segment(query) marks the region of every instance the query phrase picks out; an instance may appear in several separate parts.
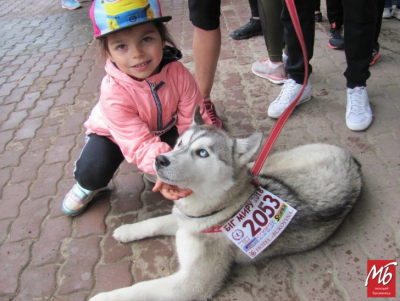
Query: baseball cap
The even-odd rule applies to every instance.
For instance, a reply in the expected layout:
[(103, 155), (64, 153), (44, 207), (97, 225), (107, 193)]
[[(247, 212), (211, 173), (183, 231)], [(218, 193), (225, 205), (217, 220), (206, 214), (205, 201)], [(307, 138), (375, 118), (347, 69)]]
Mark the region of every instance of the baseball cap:
[(158, 0), (94, 0), (89, 13), (91, 19), (93, 23), (95, 38), (99, 38), (118, 31), (137, 25), (155, 21), (163, 22), (167, 22), (171, 20), (172, 16), (162, 16), (160, 4)]

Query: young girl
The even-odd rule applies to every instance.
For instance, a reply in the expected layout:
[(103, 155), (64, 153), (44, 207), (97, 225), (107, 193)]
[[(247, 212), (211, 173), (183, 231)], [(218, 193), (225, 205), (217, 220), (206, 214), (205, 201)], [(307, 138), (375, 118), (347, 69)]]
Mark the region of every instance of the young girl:
[(157, 181), (155, 190), (161, 190), (164, 196), (171, 199), (187, 196), (191, 192), (171, 187), (157, 179), (153, 166), (155, 157), (171, 150), (178, 136), (190, 126), (195, 107), (200, 106), (205, 121), (210, 124), (217, 118), (214, 110), (206, 110), (194, 78), (191, 74), (178, 60), (182, 56), (174, 45), (163, 22), (171, 20), (170, 16), (162, 17), (158, 1), (150, 0), (152, 5), (146, 0), (96, 0), (89, 13), (94, 25), (95, 36), (99, 41), (106, 59), (105, 69), (108, 74), (102, 79), (100, 100), (93, 109), (89, 118), (85, 123), (87, 137), (85, 146), (76, 164), (74, 175), (77, 182), (64, 198), (62, 208), (67, 215), (73, 216), (82, 212), (90, 200), (101, 190), (107, 187), (115, 172), (124, 159), (137, 165), (153, 182)]

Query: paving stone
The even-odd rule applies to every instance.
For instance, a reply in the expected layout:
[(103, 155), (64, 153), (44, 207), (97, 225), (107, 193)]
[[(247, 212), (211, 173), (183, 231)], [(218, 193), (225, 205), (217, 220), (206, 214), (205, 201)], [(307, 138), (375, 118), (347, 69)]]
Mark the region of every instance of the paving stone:
[(131, 267), (132, 263), (130, 260), (126, 260), (111, 264), (109, 264), (106, 266), (101, 265), (97, 267), (97, 281), (101, 289), (96, 289), (93, 295), (103, 292), (109, 291), (124, 287), (131, 286), (133, 282), (131, 271)]
[(59, 218), (49, 219), (45, 220), (42, 227), (40, 237), (33, 247), (32, 252), (31, 266), (42, 266), (50, 264), (60, 264), (65, 261), (66, 251), (63, 247), (63, 243), (64, 239), (69, 238), (71, 235), (73, 229), (72, 226), (72, 218), (65, 216)]
[(18, 112), (14, 112), (10, 114), (10, 116), (6, 122), (4, 122), (0, 129), (3, 131), (7, 130), (14, 129), (18, 128), (20, 123), (27, 117), (27, 113), (24, 111), (20, 111)]
[(30, 197), (31, 196), (32, 199), (36, 199), (45, 196), (50, 196), (55, 195), (57, 190), (56, 186), (63, 173), (62, 169), (63, 167), (63, 163), (57, 163), (50, 165), (44, 165), (41, 169), (38, 177), (36, 181), (32, 184)]
[(5, 149), (8, 142), (9, 143), (12, 139), (14, 134), (14, 130), (9, 130), (7, 131), (1, 132), (0, 141), (0, 153), (4, 152)]
[(125, 176), (121, 175), (115, 178), (115, 182), (118, 188), (114, 193), (114, 196), (117, 196), (117, 200), (113, 203), (112, 214), (115, 215), (123, 214), (129, 212), (134, 212), (138, 210), (143, 206), (140, 198), (140, 194), (144, 188), (144, 184), (142, 179), (143, 175), (138, 173), (136, 174), (130, 174)]
[(36, 92), (32, 92), (34, 93), (29, 93), (25, 94), (23, 99), (22, 101), (18, 103), (16, 110), (17, 111), (30, 109), (34, 107), (35, 103), (39, 98), (40, 97), (40, 93)]
[(17, 290), (19, 285), (19, 276), (22, 271), (29, 260), (29, 250), (31, 246), (32, 242), (23, 242), (9, 245), (4, 243), (0, 248), (0, 266), (2, 267), (0, 273), (0, 295), (10, 294), (14, 294)]
[(9, 243), (23, 240), (32, 239), (38, 238), (40, 234), (41, 225), (49, 210), (48, 205), (49, 201), (46, 197), (42, 199), (33, 201), (31, 200), (27, 200), (20, 205), (20, 210), (19, 215), (14, 221), (11, 227), (10, 235), (7, 241)]
[(137, 221), (138, 214), (129, 214), (122, 217), (115, 218), (111, 219), (107, 225), (107, 235), (103, 241), (103, 250), (105, 250), (103, 253), (103, 259), (104, 263), (108, 263), (117, 262), (126, 257), (131, 257), (133, 253), (132, 250), (132, 243), (116, 243), (116, 240), (112, 236), (115, 229), (122, 225), (127, 224), (131, 224)]
[(70, 135), (72, 136), (61, 137), (55, 138), (53, 142), (53, 146), (47, 153), (45, 159), (46, 164), (51, 164), (59, 162), (64, 162), (69, 160), (69, 152), (75, 145), (75, 136)]
[(36, 104), (35, 108), (30, 112), (29, 117), (32, 118), (40, 117), (45, 116), (47, 115), (49, 110), (54, 104), (54, 98), (50, 98), (48, 99), (40, 99)]
[(28, 194), (28, 189), (30, 184), (29, 182), (26, 182), (15, 185), (9, 184), (3, 188), (2, 199), (0, 199), (0, 206), (2, 209), (0, 212), (0, 219), (10, 218), (14, 218), (18, 216), (19, 212), (19, 207), (22, 202), (27, 198)]
[(35, 135), (37, 129), (42, 125), (42, 120), (43, 120), (42, 116), (37, 118), (27, 119), (22, 123), (22, 125), (15, 135), (15, 139), (16, 141), (26, 139), (33, 138)]
[(68, 252), (68, 258), (65, 264), (60, 271), (60, 275), (63, 280), (59, 285), (58, 295), (65, 295), (86, 290), (91, 290), (94, 285), (94, 276), (92, 272), (97, 262), (100, 255), (99, 248), (100, 238), (96, 237), (91, 237), (79, 240), (72, 240), (69, 245)]

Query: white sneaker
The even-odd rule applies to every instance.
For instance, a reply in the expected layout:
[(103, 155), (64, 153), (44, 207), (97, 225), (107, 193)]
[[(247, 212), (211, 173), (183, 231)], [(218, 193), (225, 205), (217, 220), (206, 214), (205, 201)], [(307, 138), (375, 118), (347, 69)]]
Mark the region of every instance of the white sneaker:
[(390, 7), (386, 8), (385, 7), (383, 13), (382, 18), (387, 19), (391, 18), (392, 16), (392, 12)]
[[(268, 109), (268, 116), (272, 118), (279, 118), (285, 110), (295, 99), (299, 93), (302, 88), (302, 84), (297, 84), (293, 79), (289, 79), (285, 81), (280, 93), (276, 100), (271, 103)], [(311, 85), (308, 79), (307, 84), (299, 101), (297, 105), (301, 104), (311, 99)]]
[(400, 20), (400, 9), (396, 7), (392, 12), (392, 16), (394, 16), (396, 18)]
[(347, 95), (346, 118), (346, 124), (349, 129), (355, 131), (362, 131), (369, 127), (372, 121), (373, 116), (371, 108), (369, 102), (367, 91), (365, 87), (356, 87), (353, 89), (347, 88)]

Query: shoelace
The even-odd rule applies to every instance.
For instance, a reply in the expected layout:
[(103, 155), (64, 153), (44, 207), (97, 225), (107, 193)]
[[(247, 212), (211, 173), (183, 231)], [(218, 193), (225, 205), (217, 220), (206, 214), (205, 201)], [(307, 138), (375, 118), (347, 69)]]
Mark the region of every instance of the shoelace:
[(216, 119), (216, 114), (215, 109), (211, 101), (212, 100), (206, 99), (205, 98), (204, 103), (207, 113), (211, 120), (213, 124), (215, 123)]
[(365, 89), (359, 88), (354, 88), (353, 90), (350, 94), (350, 113), (358, 114), (362, 114), (366, 111), (364, 109), (363, 96), (362, 98), (363, 90)]
[(293, 93), (296, 83), (293, 79), (289, 79), (287, 80), (286, 80), (276, 101), (275, 101), (276, 103), (287, 104), (289, 103), (289, 100)]
[(334, 29), (331, 34), (332, 38), (337, 39), (343, 39), (342, 32), (341, 34), (341, 29)]
[(259, 63), (264, 65), (264, 64), (268, 63), (269, 59), (270, 58), (267, 58), (259, 60)]
[(246, 29), (252, 26), (253, 26), (253, 24), (257, 22), (255, 19), (249, 19), (251, 20), (240, 28), (241, 29)]

